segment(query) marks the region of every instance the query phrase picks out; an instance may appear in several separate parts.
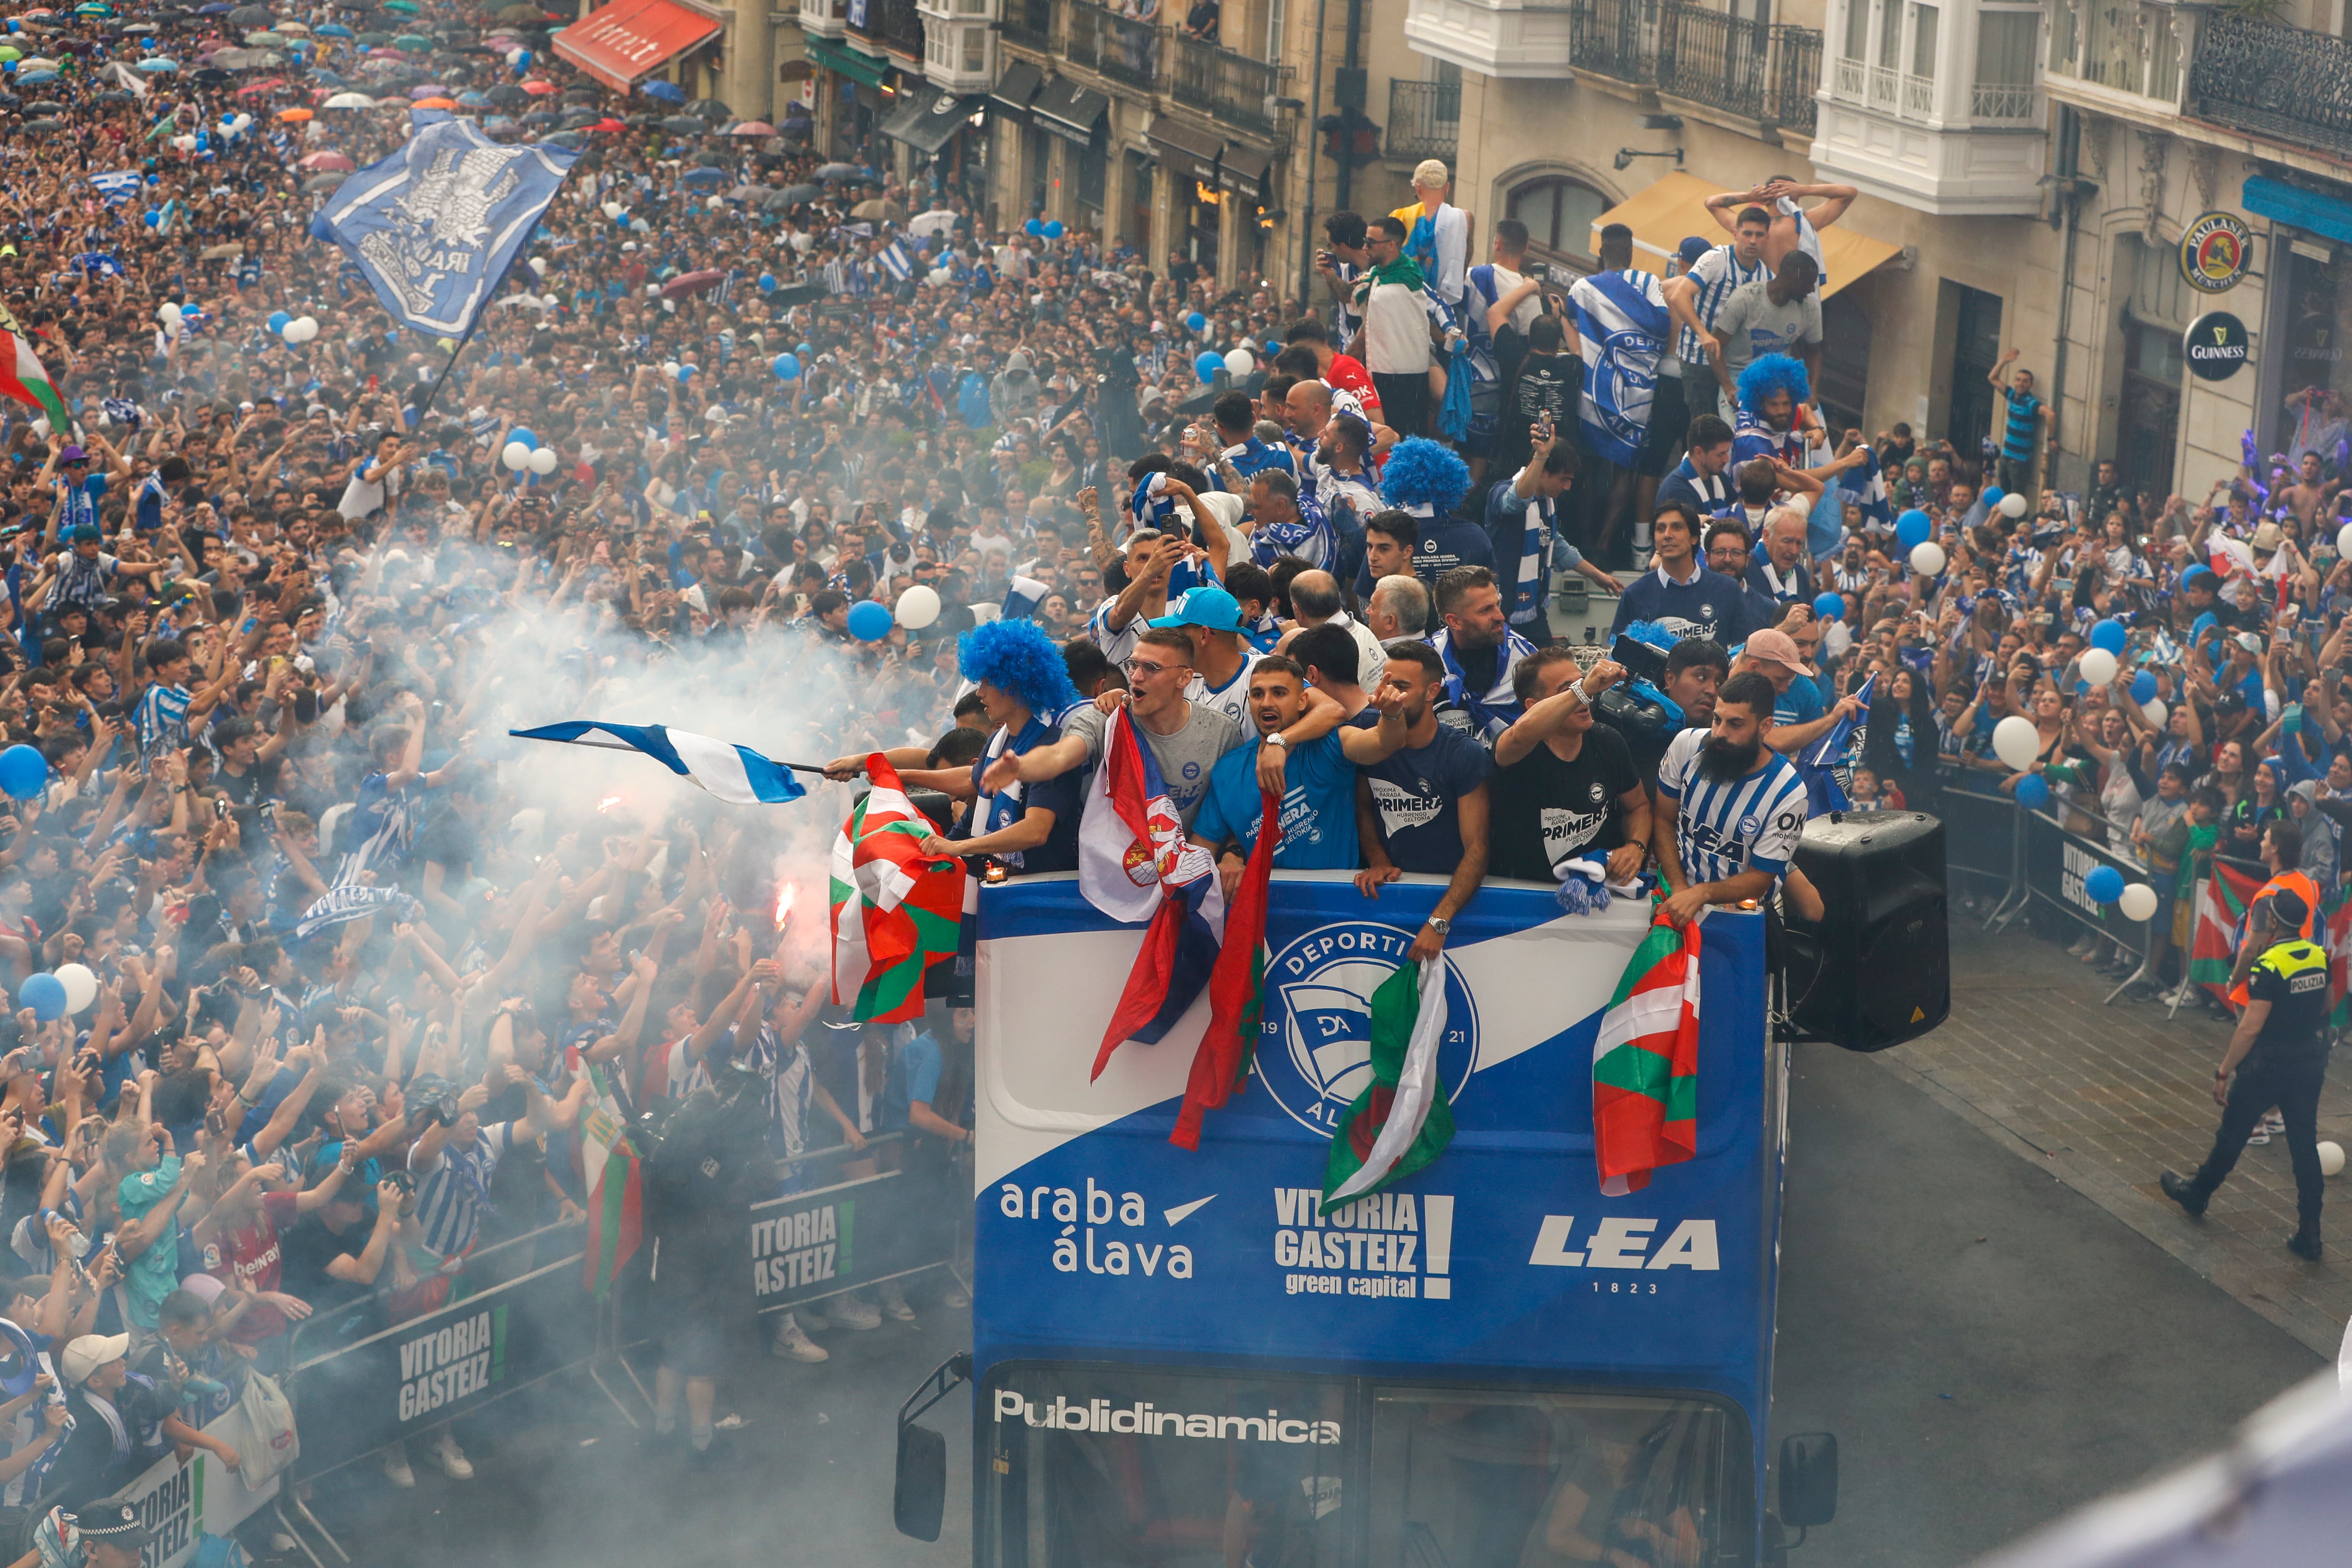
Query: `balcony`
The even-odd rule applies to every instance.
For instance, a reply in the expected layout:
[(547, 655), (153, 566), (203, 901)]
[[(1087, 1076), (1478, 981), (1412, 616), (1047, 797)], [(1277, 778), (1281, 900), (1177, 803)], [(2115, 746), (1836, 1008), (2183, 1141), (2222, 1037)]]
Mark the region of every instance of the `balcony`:
[(1573, 67), (1577, 72), (1596, 74), (1626, 83), (1648, 86), (1655, 83), (1661, 9), (1654, 0), (1574, 0), (1570, 9)]
[[(2167, 121), (2181, 108), (2183, 16), (2169, 5), (2137, 4), (2132, 0), (2059, 0), (2053, 12), (2045, 81), (2053, 95), (2065, 101), (2152, 122)], [(2297, 29), (2260, 25), (2266, 30), (2294, 34)]]
[(2047, 139), (2035, 66), (2041, 48), (2041, 12), (1979, 7), (1971, 0), (1899, 7), (1843, 0), (1831, 20), (1840, 46), (1822, 64), (1811, 160), (1824, 178), (1849, 181), (1872, 195), (1937, 216), (2039, 215)]
[(1067, 34), (1064, 54), (1068, 62), (1092, 70), (1108, 79), (1150, 91), (1157, 89), (1160, 69), (1160, 35), (1156, 26), (1130, 19), (1108, 7), (1084, 0), (1066, 0)]
[(1660, 7), (1654, 46), (1654, 78), (1662, 96), (1685, 100), (1747, 120), (1810, 132), (1814, 126), (1813, 93), (1819, 82), (1822, 37), (1818, 30), (1786, 25), (1769, 25), (1671, 0)]
[(1386, 155), (1391, 161), (1412, 163), (1433, 157), (1453, 164), (1457, 156), (1462, 93), (1460, 81), (1423, 81), (1391, 79), (1389, 116), (1383, 142)]
[(1266, 64), (1215, 45), (1202, 43), (1176, 35), (1170, 91), (1172, 100), (1185, 107), (1206, 111), (1215, 118), (1247, 130), (1267, 134), (1275, 131), (1276, 115), (1273, 100), (1280, 94), (1287, 68)]
[(932, 85), (958, 94), (985, 92), (995, 78), (991, 26), (997, 0), (916, 0), (926, 35), (924, 75)]
[(2310, 150), (2335, 163), (2352, 162), (2352, 44), (2326, 35), (2218, 10), (2206, 15), (2197, 35), (2184, 110), (2191, 116), (2255, 137)]
[(798, 24), (803, 33), (810, 36), (829, 38), (841, 38), (846, 31), (846, 0), (798, 0)]
[(1420, 54), (1494, 78), (1558, 79), (1569, 74), (1571, 63), (1571, 0), (1408, 0), (1404, 30), (1408, 45)]
[(1054, 27), (1053, 0), (1003, 0), (1001, 33), (1005, 41), (1041, 51), (1050, 51), (1053, 46)]
[[(916, 0), (866, 0), (863, 7), (852, 7), (846, 37), (867, 52), (884, 51), (910, 66), (919, 65), (925, 51), (925, 33)], [(858, 18), (862, 8), (863, 22)]]

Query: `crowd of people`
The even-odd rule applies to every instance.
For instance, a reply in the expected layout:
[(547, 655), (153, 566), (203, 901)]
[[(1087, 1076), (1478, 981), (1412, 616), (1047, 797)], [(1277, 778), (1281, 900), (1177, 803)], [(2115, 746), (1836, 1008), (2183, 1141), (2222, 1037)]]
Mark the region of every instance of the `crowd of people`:
[[(68, 416), (9, 405), (0, 498), (0, 718), (47, 765), (0, 816), (0, 1039), (10, 1307), (43, 1382), (9, 1405), (8, 1500), (86, 1515), (153, 1456), (207, 1443), (203, 1419), (244, 1373), (443, 1300), (469, 1254), (582, 1216), (579, 1128), (601, 1067), (630, 1117), (681, 1105), (670, 1141), (728, 1137), (726, 1109), (758, 1108), (725, 1201), (777, 1191), (807, 1157), (954, 1161), (971, 1138), (971, 1016), (950, 978), (919, 1024), (861, 1025), (833, 999), (810, 887), (840, 813), (814, 805), (748, 812), (502, 733), (559, 718), (656, 719), (819, 761), (843, 784), (884, 752), (938, 819), (927, 849), (1013, 876), (1075, 868), (1081, 784), (1124, 705), (1192, 838), (1237, 877), (1276, 794), (1280, 868), (1352, 870), (1365, 899), (1406, 873), (1447, 883), (1412, 951), (1431, 955), (1488, 878), (1547, 884), (1575, 912), (1656, 893), (1670, 920), (1733, 901), (1822, 914), (1793, 859), (1822, 770), (1851, 804), (1937, 809), (1944, 791), (2042, 791), (2069, 829), (2146, 863), (2173, 908), (2217, 854), (2308, 878), (2301, 931), (2341, 900), (2352, 779), (2335, 449), (2258, 458), (2200, 502), (2128, 492), (2108, 463), (2079, 497), (2038, 485), (2050, 433), (2028, 370), (2002, 364), (2005, 419), (1981, 449), (1826, 425), (1817, 398), (1824, 228), (1854, 193), (1780, 180), (1719, 196), (1665, 279), (1634, 268), (1629, 231), (1601, 232), (1599, 271), (1563, 289), (1530, 265), (1522, 226), (1493, 223), (1482, 262), (1439, 163), (1398, 213), (1329, 216), (1313, 298), (1215, 280), (1027, 215), (992, 216), (929, 168), (910, 187), (812, 147), (804, 111), (736, 134), (722, 104), (696, 131), (584, 79), (472, 5), (400, 0), (398, 47), (336, 22), (350, 7), (278, 8), (258, 62), (199, 12), (6, 18), (17, 57), (0, 121), (0, 293)], [(581, 156), (463, 352), (394, 327), (358, 270), (307, 228), (339, 173), (396, 150), (416, 100), (476, 116), (494, 137), (561, 139)], [(657, 1439), (707, 1452), (734, 1327), (681, 1297), (656, 1385)], [(888, 1286), (775, 1318), (774, 1353), (821, 1361), (823, 1335), (916, 1312)], [(2276, 1063), (2326, 1037), (2302, 1022), (2261, 1080), (2305, 1171), (2315, 1094)], [(1555, 637), (1551, 616), (1588, 591), (1616, 597), (1611, 643)], [(937, 610), (853, 637), (852, 610), (921, 589)], [(2111, 685), (2076, 673), (2100, 621), (2129, 628)], [(654, 1181), (655, 1226), (709, 1198), (691, 1178)], [(2041, 740), (2030, 769), (2001, 763), (1991, 736), (2013, 714)], [(32, 981), (75, 965), (94, 994), (40, 1008)], [(445, 1425), (424, 1452), (453, 1479), (472, 1469)], [(2298, 1250), (2318, 1249), (2315, 1173)]]

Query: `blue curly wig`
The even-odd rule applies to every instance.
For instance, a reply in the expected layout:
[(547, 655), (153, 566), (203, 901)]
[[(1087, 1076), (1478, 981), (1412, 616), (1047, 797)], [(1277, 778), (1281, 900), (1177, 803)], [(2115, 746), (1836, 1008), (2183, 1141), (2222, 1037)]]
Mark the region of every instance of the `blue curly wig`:
[(1775, 392), (1787, 391), (1795, 405), (1811, 402), (1810, 381), (1803, 363), (1789, 355), (1774, 353), (1757, 358), (1742, 371), (1736, 384), (1739, 408), (1753, 413), (1759, 410), (1764, 401)]
[(1038, 625), (1024, 618), (983, 623), (962, 634), (958, 644), (960, 673), (973, 682), (985, 681), (1016, 696), (1036, 716), (1049, 718), (1082, 700), (1068, 675), (1066, 663), (1060, 648)]
[(1398, 444), (1389, 454), (1381, 480), (1381, 497), (1392, 507), (1426, 515), (1447, 515), (1471, 487), (1471, 476), (1465, 461), (1447, 447), (1428, 438), (1412, 437)]

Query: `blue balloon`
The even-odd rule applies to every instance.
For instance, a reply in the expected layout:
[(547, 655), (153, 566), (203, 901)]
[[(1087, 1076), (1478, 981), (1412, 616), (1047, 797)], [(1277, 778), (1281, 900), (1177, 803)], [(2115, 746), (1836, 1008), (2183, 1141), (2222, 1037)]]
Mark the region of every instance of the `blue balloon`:
[(894, 616), (888, 607), (875, 600), (863, 600), (852, 605), (848, 613), (846, 626), (852, 637), (862, 642), (877, 642), (887, 637), (894, 624)]
[(2126, 629), (2118, 622), (2109, 617), (2095, 622), (2090, 629), (2089, 641), (2093, 646), (2119, 656), (2123, 653), (2127, 640)]
[(1282, 351), (1282, 343), (1268, 338), (1264, 342), (1262, 357), (1269, 363)]
[(1212, 352), (1204, 351), (1195, 359), (1194, 367), (1199, 380), (1205, 384), (1213, 383), (1216, 376), (1224, 367), (1223, 357)]
[(1986, 486), (1979, 497), (1979, 502), (1984, 510), (1989, 514), (1998, 508), (2000, 502), (2007, 493), (1998, 485)]
[(2039, 810), (2049, 803), (2051, 794), (2048, 784), (2040, 774), (2021, 774), (2015, 787), (2015, 797), (2021, 805)]
[(15, 800), (27, 800), (39, 795), (47, 788), (49, 778), (49, 766), (43, 753), (32, 745), (18, 743), (0, 752), (0, 790)]
[(2143, 705), (2156, 698), (2158, 691), (2158, 683), (2156, 677), (2152, 672), (2143, 669), (2135, 675), (2131, 689), (2132, 697), (2135, 701)]
[(63, 983), (53, 974), (43, 973), (29, 976), (20, 987), (17, 999), (21, 1005), (32, 1010), (37, 1019), (43, 1022), (52, 1021), (64, 1016), (67, 1009), (67, 993)]
[(268, 318), (266, 324), (271, 334), (278, 334), (293, 319), (289, 312), (282, 310), (272, 312)]
[(152, 228), (161, 226), (161, 214), (159, 210), (150, 208), (142, 214), (142, 221), (145, 226)]
[(1052, 239), (1057, 239), (1063, 237), (1066, 226), (1058, 220), (1048, 220), (1044, 226), (1044, 237)]
[(1812, 606), (1816, 616), (1824, 620), (1834, 620), (1843, 619), (1845, 612), (1844, 599), (1838, 592), (1824, 592), (1817, 596)]
[(794, 354), (787, 353), (778, 355), (772, 363), (772, 369), (778, 379), (787, 381), (797, 379), (802, 374), (801, 363)]
[(680, 363), (677, 374), (677, 379), (682, 383), (688, 381), (696, 372), (697, 367), (689, 363)]
[(1206, 318), (1202, 312), (1194, 311), (1188, 314), (1186, 321), (1188, 328), (1196, 333), (1204, 329), (1206, 324)]
[(1043, 237), (1045, 234), (1045, 223), (1040, 219), (1032, 216), (1024, 226), (1024, 232), (1032, 237)]
[(509, 431), (508, 441), (520, 443), (529, 450), (536, 450), (540, 443), (535, 435), (526, 427), (517, 426)]
[(762, 293), (772, 293), (781, 285), (773, 273), (763, 273), (759, 277), (758, 285)]
[(1927, 542), (1931, 536), (1933, 528), (1932, 520), (1925, 510), (1914, 508), (1904, 511), (1895, 521), (1898, 541), (1906, 551), (1916, 548), (1917, 544)]
[(2094, 868), (2084, 878), (2084, 890), (2094, 901), (2104, 905), (2117, 902), (2126, 888), (2123, 874), (2115, 868), (2102, 865)]

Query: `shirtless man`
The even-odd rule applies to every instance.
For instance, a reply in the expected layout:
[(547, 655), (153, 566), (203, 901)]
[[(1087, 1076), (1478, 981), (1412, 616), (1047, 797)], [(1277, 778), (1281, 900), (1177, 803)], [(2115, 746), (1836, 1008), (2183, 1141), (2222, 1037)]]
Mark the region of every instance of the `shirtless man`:
[[(1748, 191), (1721, 193), (1708, 197), (1706, 207), (1726, 231), (1737, 237), (1737, 213), (1749, 205), (1760, 205), (1773, 215), (1763, 252), (1765, 261), (1777, 274), (1782, 259), (1792, 250), (1802, 249), (1812, 255), (1820, 272), (1817, 285), (1826, 292), (1831, 281), (1825, 258), (1821, 254), (1818, 231), (1837, 222), (1859, 194), (1857, 186), (1837, 184), (1799, 184), (1777, 174)], [(1800, 205), (1806, 198), (1819, 198), (1819, 205), (1807, 209)]]

